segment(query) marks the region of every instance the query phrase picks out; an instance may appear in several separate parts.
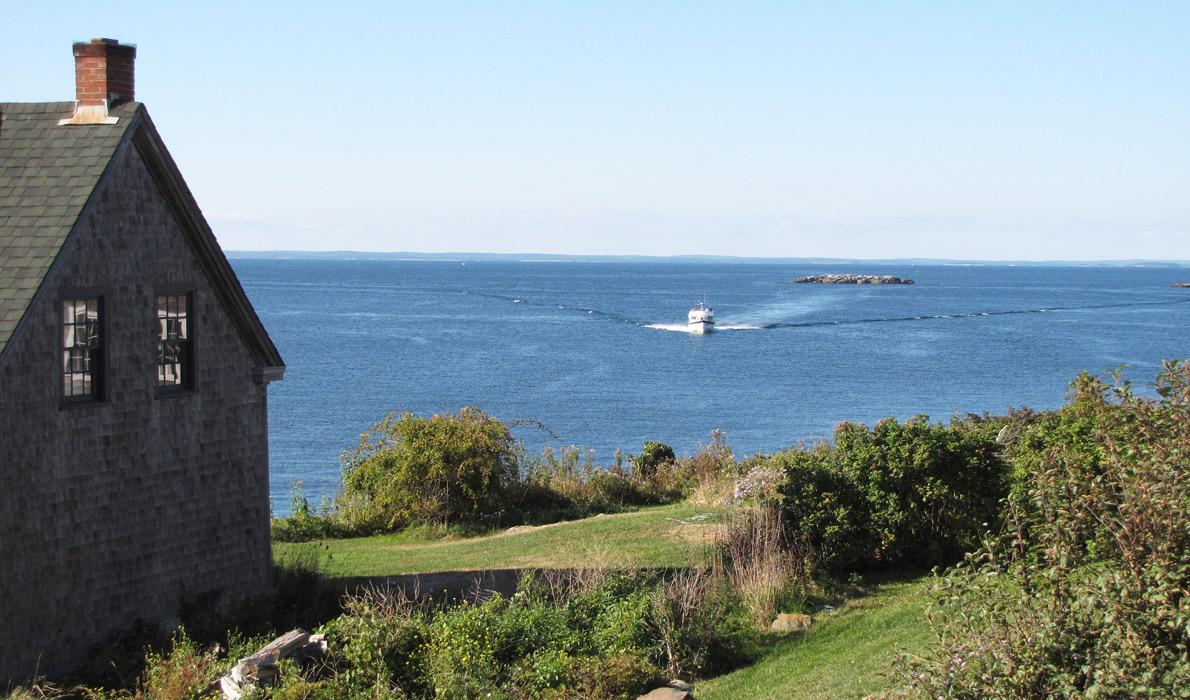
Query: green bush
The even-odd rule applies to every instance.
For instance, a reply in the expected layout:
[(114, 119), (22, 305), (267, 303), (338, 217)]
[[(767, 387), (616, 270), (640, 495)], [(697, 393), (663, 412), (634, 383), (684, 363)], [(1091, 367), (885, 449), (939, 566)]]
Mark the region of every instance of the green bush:
[(1008, 491), (1007, 468), (994, 437), (1002, 422), (975, 417), (956, 419), (948, 426), (930, 423), (921, 415), (903, 423), (887, 418), (871, 429), (861, 424), (842, 423), (835, 431), (834, 444), (787, 451), (769, 458), (786, 473), (781, 489), (787, 524), (794, 538), (803, 543), (822, 569), (838, 572), (884, 566), (951, 564), (979, 543), (981, 535), (998, 519), (1000, 501)]
[(345, 614), (327, 623), (322, 630), (327, 636), (328, 646), (334, 649), (339, 662), (340, 684), (365, 689), (383, 689), (387, 694), (419, 695), (427, 691), (426, 672), (420, 652), (427, 637), (425, 616), (418, 608), (402, 597), (383, 596), (372, 590), (358, 596), (346, 597)]
[(307, 498), (303, 495), (300, 482), (295, 482), (292, 486), (291, 515), (271, 519), (271, 531), (272, 539), (277, 542), (307, 542), (312, 540), (345, 537), (353, 534), (340, 519), (331, 517), (331, 506), (329, 502), (324, 503), (323, 512), (319, 515), (312, 509)]
[(518, 479), (516, 456), (511, 433), (505, 425), (475, 408), (463, 408), (456, 414), (422, 418), (407, 413), (398, 419), (386, 418), (361, 437), (360, 445), (344, 460), (344, 494), (340, 500), (340, 508), (345, 520), (359, 528), (372, 527), (390, 529), (425, 523), (450, 524), (475, 520), (498, 511), (504, 506), (509, 489)]
[(1054, 416), (1031, 422), (1013, 447), (1015, 466), (1022, 479), (1010, 500), (1005, 529), (938, 582), (939, 599), (930, 615), (937, 636), (933, 653), (908, 665), (908, 679), (914, 691), (928, 697), (1186, 697), (1190, 692), (1190, 417), (1190, 365), (1169, 362), (1156, 383), (1159, 400), (1138, 398), (1126, 384), (1107, 384), (1082, 376), (1075, 384), (1071, 402)]
[[(646, 443), (645, 453), (628, 472), (619, 463), (609, 468), (595, 466), (593, 452), (573, 447), (545, 448), (540, 456), (526, 454), (514, 443), (508, 426), (474, 408), (463, 408), (459, 413), (422, 418), (409, 414), (387, 417), (362, 435), (358, 447), (343, 455), (343, 492), (317, 514), (296, 487), (291, 514), (271, 521), (274, 541), (297, 542), (362, 535), (415, 527), (459, 534), (473, 534), (518, 524), (539, 524), (677, 501), (698, 483), (707, 468), (719, 472), (736, 463), (717, 431), (710, 445), (691, 459), (675, 460), (672, 448), (658, 443)], [(531, 421), (514, 421), (511, 425), (536, 424)]]
[(703, 572), (685, 572), (661, 581), (654, 574), (601, 572), (595, 577), (551, 582), (528, 575), (513, 597), (493, 596), (480, 602), (463, 602), (433, 611), (393, 591), (372, 590), (347, 598), (344, 615), (324, 625), (330, 651), (323, 663), (304, 672), (294, 667), (283, 668), (282, 686), (272, 692), (272, 697), (317, 698), (445, 697), (454, 698), (632, 698), (665, 679), (666, 673), (703, 674), (727, 669), (726, 662), (743, 659), (742, 643), (755, 637), (736, 598), (724, 585), (725, 581)]
[(646, 441), (643, 445), (641, 454), (633, 458), (633, 465), (634, 475), (647, 479), (652, 477), (656, 472), (659, 466), (663, 464), (671, 464), (677, 461), (673, 448), (663, 443), (652, 441)]

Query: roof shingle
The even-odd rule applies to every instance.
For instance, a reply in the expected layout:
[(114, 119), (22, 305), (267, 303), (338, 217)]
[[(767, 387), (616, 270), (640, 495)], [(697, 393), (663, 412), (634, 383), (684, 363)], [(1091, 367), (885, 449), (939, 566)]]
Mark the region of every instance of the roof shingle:
[(116, 124), (58, 125), (59, 119), (70, 114), (73, 108), (72, 102), (47, 103), (0, 103), (3, 121), (0, 125), (0, 348), (2, 352), (91, 195), (140, 107), (139, 103), (128, 103), (112, 108), (111, 115), (119, 118)]

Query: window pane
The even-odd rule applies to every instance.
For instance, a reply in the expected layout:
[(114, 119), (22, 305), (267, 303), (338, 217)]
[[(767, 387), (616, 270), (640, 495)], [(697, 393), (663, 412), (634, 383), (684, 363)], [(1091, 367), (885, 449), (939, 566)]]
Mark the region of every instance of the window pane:
[(162, 295), (157, 298), (158, 330), (158, 364), (157, 381), (159, 386), (165, 387), (184, 386), (190, 380), (189, 349), (188, 294), (179, 295)]
[(85, 397), (97, 395), (101, 382), (98, 375), (101, 370), (102, 344), (100, 310), (100, 300), (96, 298), (67, 300), (62, 303), (62, 336), (63, 395), (67, 397)]

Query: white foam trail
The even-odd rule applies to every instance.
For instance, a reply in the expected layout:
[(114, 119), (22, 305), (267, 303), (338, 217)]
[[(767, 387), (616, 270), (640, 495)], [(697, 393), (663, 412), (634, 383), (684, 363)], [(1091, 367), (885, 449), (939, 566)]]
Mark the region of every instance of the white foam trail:
[(688, 328), (687, 324), (661, 324), (645, 324), (644, 327), (658, 330), (662, 330), (680, 332), (688, 332)]
[[(654, 323), (652, 324), (644, 324), (644, 328), (676, 332), (693, 333), (687, 324), (674, 324)], [(713, 332), (740, 330), (761, 330), (761, 326), (749, 324), (716, 324)]]

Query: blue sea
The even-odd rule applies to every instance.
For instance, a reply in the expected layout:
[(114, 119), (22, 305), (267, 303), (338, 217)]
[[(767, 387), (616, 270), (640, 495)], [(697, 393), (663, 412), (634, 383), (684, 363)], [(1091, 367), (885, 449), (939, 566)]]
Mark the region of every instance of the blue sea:
[[(636, 453), (645, 440), (660, 440), (689, 455), (721, 428), (737, 455), (776, 450), (807, 440), (829, 438), (836, 423), (925, 414), (940, 421), (965, 412), (1002, 412), (1011, 407), (1051, 408), (1062, 404), (1068, 382), (1082, 369), (1098, 374), (1128, 364), (1127, 376), (1141, 383), (1152, 381), (1163, 359), (1189, 356), (1190, 290), (1168, 288), (1190, 278), (1187, 269), (1162, 268), (760, 263), (432, 261), (233, 259), (240, 280), (288, 364), (284, 381), (269, 386), (271, 485), (274, 513), (287, 513), (295, 482), (313, 502), (334, 494), (340, 480), (339, 453), (354, 446), (361, 431), (390, 412), (435, 413), (472, 405), (502, 419), (534, 419), (550, 429), (516, 428), (527, 450), (573, 445), (595, 451), (597, 463), (610, 463), (617, 448)], [(793, 285), (793, 277), (826, 272), (891, 274), (916, 280), (908, 286)], [(702, 337), (683, 332), (686, 310), (703, 299), (715, 309), (719, 331)]]

